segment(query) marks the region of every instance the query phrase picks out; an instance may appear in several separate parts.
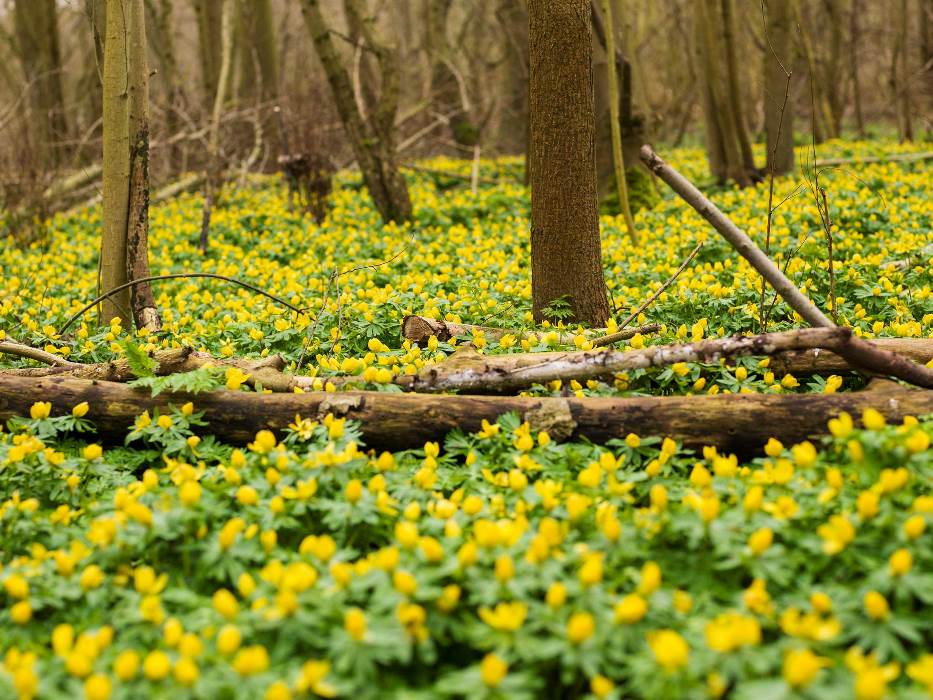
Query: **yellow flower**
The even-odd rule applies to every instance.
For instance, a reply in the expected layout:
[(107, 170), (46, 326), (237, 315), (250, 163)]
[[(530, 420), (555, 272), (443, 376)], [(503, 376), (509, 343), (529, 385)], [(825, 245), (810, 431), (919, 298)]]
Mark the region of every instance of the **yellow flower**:
[(344, 616), (344, 628), (351, 638), (357, 641), (362, 641), (365, 637), (367, 629), (367, 623), (365, 615), (361, 609), (353, 607), (347, 610)]
[(219, 630), (216, 641), (218, 651), (223, 655), (228, 656), (234, 653), (239, 647), (242, 640), (242, 636), (238, 628), (233, 625), (225, 625)]
[(481, 619), (488, 625), (496, 630), (513, 632), (521, 628), (527, 616), (527, 604), (517, 602), (500, 602), (493, 609), (483, 606), (479, 608), (478, 612)]
[(490, 653), (485, 656), (481, 662), (480, 667), (480, 673), (484, 684), (488, 687), (494, 688), (498, 686), (508, 673), (508, 664), (503, 660), (494, 654)]
[(103, 583), (104, 575), (99, 566), (95, 565), (89, 565), (81, 573), (79, 581), (83, 590), (87, 591), (98, 587)]
[(11, 574), (4, 582), (4, 590), (9, 596), (15, 599), (23, 599), (27, 597), (29, 593), (29, 584), (25, 578), (18, 574)]
[(259, 499), (257, 490), (251, 486), (245, 485), (238, 488), (236, 492), (236, 500), (242, 505), (247, 506), (256, 505)]
[(79, 403), (72, 408), (72, 413), (73, 417), (78, 418), (84, 417), (88, 413), (89, 409), (89, 405), (87, 401)]
[(269, 663), (268, 653), (264, 646), (260, 645), (253, 645), (245, 648), (238, 651), (231, 665), (238, 674), (242, 676), (247, 676), (256, 675), (264, 672), (268, 669)]
[(239, 390), (241, 386), (245, 383), (250, 376), (237, 367), (228, 367), (225, 373), (225, 384), (227, 389), (232, 390)]
[(590, 679), (590, 690), (596, 698), (603, 698), (613, 691), (615, 687), (613, 682), (605, 676), (601, 675), (597, 675)]
[(573, 644), (581, 644), (590, 638), (593, 634), (595, 630), (595, 622), (593, 616), (586, 612), (576, 612), (569, 618), (566, 631), (568, 640)]
[(749, 537), (748, 544), (749, 549), (757, 556), (765, 552), (771, 545), (773, 541), (773, 531), (769, 528), (765, 527), (757, 530)]
[(663, 629), (648, 633), (648, 644), (658, 664), (668, 672), (673, 672), (686, 667), (689, 656), (689, 647), (686, 641), (675, 631), (667, 629)]
[(803, 688), (810, 684), (822, 668), (830, 664), (827, 660), (818, 656), (808, 649), (790, 650), (784, 657), (782, 674), (786, 682), (793, 688)]
[(49, 417), (52, 407), (50, 402), (35, 402), (30, 409), (30, 417), (35, 420), (45, 419)]
[(113, 669), (117, 678), (125, 682), (133, 679), (138, 671), (140, 663), (140, 658), (138, 653), (133, 650), (123, 650), (117, 657), (114, 662)]
[(162, 680), (167, 677), (171, 669), (171, 663), (169, 657), (162, 651), (156, 650), (148, 653), (143, 662), (143, 674), (150, 680), (157, 681)]
[(95, 674), (90, 676), (85, 680), (84, 687), (84, 691), (86, 700), (109, 700), (112, 692), (112, 684), (109, 678), (102, 674)]
[(913, 557), (911, 552), (906, 549), (902, 548), (895, 551), (889, 559), (889, 570), (893, 576), (901, 576), (907, 573), (912, 569), (913, 563)]
[(873, 408), (868, 408), (863, 411), (862, 418), (863, 425), (869, 430), (880, 430), (884, 428), (886, 424), (885, 418), (880, 412)]
[(648, 612), (648, 605), (644, 598), (636, 593), (632, 593), (625, 596), (614, 606), (614, 618), (616, 622), (628, 624), (633, 624), (642, 620)]
[(849, 436), (854, 428), (854, 424), (851, 416), (847, 412), (842, 412), (839, 416), (828, 421), (828, 427), (830, 432), (833, 436), (841, 439)]
[(179, 488), (179, 499), (182, 504), (186, 506), (191, 506), (196, 504), (200, 500), (202, 491), (198, 482), (193, 480), (185, 481)]
[(32, 617), (32, 608), (29, 602), (25, 600), (23, 600), (14, 604), (10, 609), (11, 618), (14, 623), (19, 625), (23, 625), (29, 622)]
[(237, 616), (239, 610), (239, 606), (235, 597), (229, 590), (223, 588), (218, 590), (213, 594), (212, 603), (214, 608), (220, 615), (229, 620)]
[(196, 663), (192, 659), (182, 656), (175, 664), (173, 672), (173, 676), (179, 684), (185, 687), (190, 687), (199, 679), (199, 669)]
[(870, 591), (863, 597), (863, 602), (866, 612), (872, 619), (879, 620), (887, 619), (890, 614), (890, 608), (887, 599), (880, 593), (876, 591)]

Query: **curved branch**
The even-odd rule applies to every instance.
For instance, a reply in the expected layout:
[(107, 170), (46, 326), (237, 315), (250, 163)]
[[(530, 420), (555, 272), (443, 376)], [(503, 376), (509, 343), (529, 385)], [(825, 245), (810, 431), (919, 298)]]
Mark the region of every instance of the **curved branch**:
[(59, 334), (63, 334), (68, 328), (84, 314), (102, 301), (116, 294), (125, 289), (140, 284), (155, 281), (189, 278), (206, 278), (222, 280), (242, 287), (264, 296), (286, 307), (297, 314), (303, 314), (306, 310), (295, 306), (284, 300), (255, 286), (237, 279), (213, 273), (195, 272), (191, 273), (178, 273), (153, 276), (137, 279), (118, 286), (101, 295), (85, 306), (71, 317), (59, 330)]
[(14, 342), (4, 341), (0, 343), (0, 354), (6, 354), (34, 360), (43, 363), (58, 367), (76, 367), (78, 365), (58, 356), (40, 349)]

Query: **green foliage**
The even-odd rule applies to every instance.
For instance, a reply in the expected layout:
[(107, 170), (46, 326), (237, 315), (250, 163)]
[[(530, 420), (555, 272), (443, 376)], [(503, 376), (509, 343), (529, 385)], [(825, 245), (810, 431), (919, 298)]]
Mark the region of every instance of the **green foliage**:
[(183, 392), (191, 394), (195, 394), (213, 391), (220, 388), (224, 385), (224, 369), (216, 366), (205, 366), (188, 372), (176, 373), (163, 376), (144, 376), (129, 383), (130, 386), (146, 388), (150, 389), (151, 395), (155, 396), (164, 391), (171, 392)]

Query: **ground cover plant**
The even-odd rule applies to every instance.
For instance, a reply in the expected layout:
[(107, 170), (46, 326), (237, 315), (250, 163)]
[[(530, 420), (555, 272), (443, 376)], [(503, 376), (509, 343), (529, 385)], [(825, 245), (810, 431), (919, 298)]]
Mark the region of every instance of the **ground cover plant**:
[[(481, 697), (925, 697), (933, 692), (931, 546), (931, 426), (921, 418), (888, 427), (878, 413), (834, 418), (826, 443), (783, 445), (771, 440), (754, 459), (685, 450), (662, 436), (635, 436), (608, 445), (560, 444), (509, 416), (473, 435), (451, 434), (445, 442), (394, 454), (368, 451), (352, 421), (297, 416), (286, 436), (261, 431), (247, 448), (221, 444), (200, 431), (197, 400), (160, 415), (142, 414), (122, 447), (96, 444), (80, 404), (70, 416), (52, 416), (42, 401), (0, 433), (0, 614), (1, 692), (18, 697)], [(55, 217), (48, 241), (0, 252), (0, 333), (82, 362), (184, 344), (224, 357), (281, 354), (302, 374), (359, 374), (359, 386), (393, 391), (390, 378), (441, 360), (456, 349), (450, 342), (417, 347), (399, 341), (399, 322), (408, 313), (517, 329), (499, 341), (474, 336), (472, 343), (487, 353), (589, 346), (582, 332), (563, 347), (554, 327), (533, 327), (530, 314), (527, 197), (517, 160), (483, 162), (484, 183), (475, 195), (453, 178), (422, 173), (411, 179), (414, 223), (383, 226), (355, 176), (340, 175), (325, 222), (289, 212), (282, 183), (264, 178), (226, 189), (215, 205), (210, 255), (198, 252), (199, 208), (188, 195), (152, 209), (152, 274), (198, 270), (240, 278), (308, 311), (300, 316), (246, 290), (207, 280), (167, 281), (154, 289), (166, 328), (157, 334), (96, 327), (89, 317), (61, 335), (64, 322), (94, 295), (99, 211), (91, 207)], [(921, 164), (881, 163), (823, 172), (833, 223), (837, 314), (861, 336), (930, 337), (933, 224), (929, 169)], [(663, 324), (660, 333), (628, 340), (629, 347), (759, 330), (760, 280), (694, 213), (665, 193), (657, 208), (637, 214), (643, 244), (635, 250), (624, 237), (621, 218), (603, 217), (604, 264), (617, 322), (658, 287), (700, 241), (705, 243), (695, 262), (640, 318)], [(765, 360), (746, 358), (732, 366), (687, 364), (617, 375), (613, 381), (533, 387), (533, 393), (585, 395), (840, 391), (859, 387), (859, 378), (774, 376)], [(816, 204), (795, 178), (777, 180), (772, 256), (821, 308), (830, 310), (828, 264)], [(766, 186), (714, 191), (717, 204), (762, 243), (769, 199)], [(837, 141), (821, 147), (821, 155), (868, 155), (911, 147)], [(200, 389), (248, 390), (242, 374), (209, 372), (189, 379)], [(706, 166), (700, 151), (683, 149), (670, 160), (696, 180)], [(775, 304), (769, 330), (800, 325), (782, 303)], [(437, 159), (427, 167), (468, 173), (471, 164)]]

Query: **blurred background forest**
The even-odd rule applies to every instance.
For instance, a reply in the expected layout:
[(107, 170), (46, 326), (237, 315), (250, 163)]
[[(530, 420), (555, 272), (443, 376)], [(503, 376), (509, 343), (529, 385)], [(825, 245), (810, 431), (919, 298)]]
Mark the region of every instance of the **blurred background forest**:
[[(148, 45), (152, 196), (165, 186), (198, 187), (197, 173), (213, 167), (226, 173), (273, 172), (297, 165), (309, 172), (333, 172), (357, 161), (314, 39), (316, 29), (307, 6), (318, 7), (342, 70), (350, 81), (356, 115), (379, 132), (400, 165), (433, 154), (467, 158), (526, 153), (528, 136), (528, 17), (524, 0), (145, 0), (145, 40)], [(896, 135), (902, 140), (930, 140), (933, 129), (933, 0), (793, 0), (768, 7), (759, 0), (612, 0), (621, 90), (622, 139), (631, 165), (640, 143), (706, 143), (714, 178), (744, 183), (757, 173), (730, 162), (728, 143), (736, 133), (740, 150), (765, 139), (766, 122), (783, 106), (784, 131), (799, 141)], [(102, 78), (105, 0), (5, 0), (0, 9), (0, 193), (4, 208), (30, 220), (99, 197), (102, 142)], [(598, 129), (597, 160), (603, 184), (611, 178), (604, 28), (596, 17), (593, 35)]]

